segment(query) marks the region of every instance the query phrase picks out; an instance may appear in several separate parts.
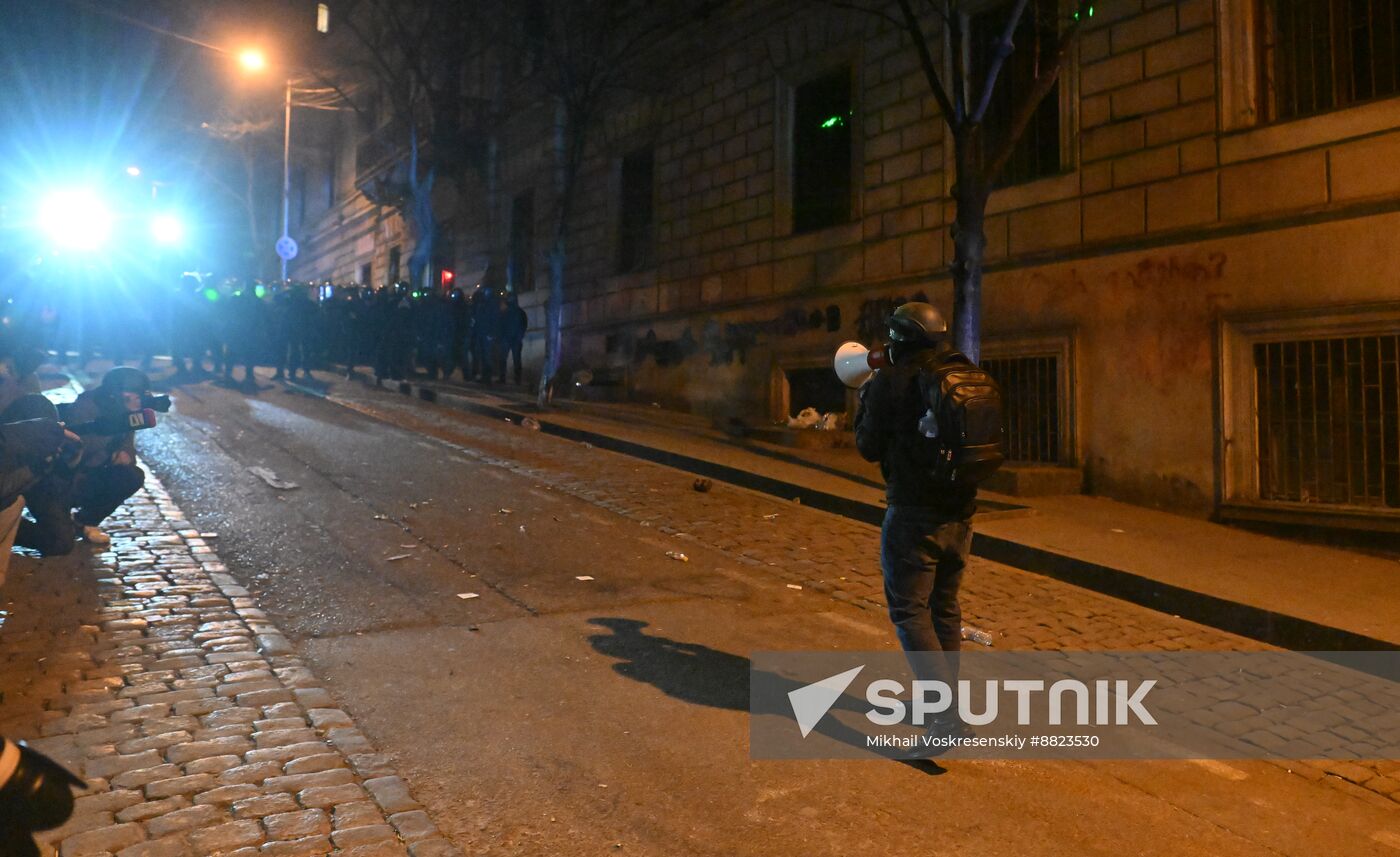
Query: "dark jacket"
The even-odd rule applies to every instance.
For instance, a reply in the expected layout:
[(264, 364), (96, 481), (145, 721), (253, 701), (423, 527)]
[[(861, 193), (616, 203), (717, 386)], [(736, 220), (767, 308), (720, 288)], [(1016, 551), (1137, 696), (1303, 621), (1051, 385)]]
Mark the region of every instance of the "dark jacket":
[[(136, 455), (133, 432), (124, 432), (117, 435), (82, 435), (83, 451), (80, 467), (85, 468), (98, 468), (110, 464), (112, 456), (119, 452), (127, 452), (134, 462)], [(85, 391), (69, 406), (65, 413), (66, 421), (71, 425), (80, 425), (111, 414), (127, 414), (128, 410), (119, 398), (107, 396), (99, 389)]]
[(950, 520), (966, 520), (975, 512), (976, 488), (959, 488), (935, 481), (930, 474), (937, 447), (936, 442), (922, 436), (918, 429), (919, 420), (930, 407), (918, 381), (920, 360), (937, 360), (934, 354), (923, 352), (903, 358), (895, 365), (878, 371), (862, 389), (855, 422), (855, 433), (858, 450), (866, 460), (879, 462), (887, 489), (887, 503), (892, 506), (925, 507)]

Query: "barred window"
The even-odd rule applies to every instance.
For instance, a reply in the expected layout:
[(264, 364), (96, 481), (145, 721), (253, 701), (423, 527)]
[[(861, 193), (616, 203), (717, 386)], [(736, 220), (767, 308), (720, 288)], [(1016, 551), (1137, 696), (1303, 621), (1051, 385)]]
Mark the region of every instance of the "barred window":
[(1400, 0), (1260, 0), (1261, 85), (1263, 114), (1267, 121), (1284, 120), (1318, 114), (1355, 104), (1400, 93)]
[(1400, 335), (1372, 335), (1259, 343), (1254, 345), (1258, 436), (1257, 441), (1259, 496), (1263, 500), (1393, 509), (1400, 508)]
[(652, 255), (651, 251), (654, 220), (654, 153), (650, 147), (629, 154), (622, 159), (617, 256), (617, 269), (621, 274), (643, 269), (651, 265)]
[[(1013, 37), (1014, 50), (1001, 67), (983, 122), (985, 138), (994, 144), (1009, 133), (1013, 113), (1033, 84), (1037, 71), (1053, 63), (1058, 44), (1058, 0), (1034, 0), (1025, 7)], [(1058, 81), (1040, 103), (995, 184), (1000, 187), (1013, 185), (1056, 174), (1062, 170), (1060, 85)], [(969, 35), (971, 66), (974, 71), (974, 97), (980, 97), (984, 81), (1014, 5), (1009, 3), (974, 16)]]
[(794, 103), (792, 199), (794, 232), (812, 231), (848, 222), (851, 218), (852, 154), (852, 129), (853, 119), (851, 69), (844, 66), (831, 74), (802, 84), (794, 90)]

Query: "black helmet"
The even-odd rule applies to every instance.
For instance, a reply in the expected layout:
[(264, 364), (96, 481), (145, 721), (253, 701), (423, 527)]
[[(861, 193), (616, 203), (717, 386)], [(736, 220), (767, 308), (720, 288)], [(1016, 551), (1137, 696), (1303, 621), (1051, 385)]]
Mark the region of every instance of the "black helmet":
[(915, 302), (907, 302), (896, 308), (887, 321), (888, 332), (891, 342), (897, 343), (931, 345), (937, 344), (947, 332), (947, 323), (939, 311), (929, 303)]
[(147, 375), (136, 368), (123, 366), (111, 369), (103, 377), (101, 383), (101, 389), (110, 394), (129, 393), (144, 394), (150, 391), (150, 381)]
[(8, 405), (0, 414), (0, 423), (7, 423), (35, 419), (59, 420), (59, 415), (57, 409), (53, 402), (42, 394), (32, 393), (21, 396)]

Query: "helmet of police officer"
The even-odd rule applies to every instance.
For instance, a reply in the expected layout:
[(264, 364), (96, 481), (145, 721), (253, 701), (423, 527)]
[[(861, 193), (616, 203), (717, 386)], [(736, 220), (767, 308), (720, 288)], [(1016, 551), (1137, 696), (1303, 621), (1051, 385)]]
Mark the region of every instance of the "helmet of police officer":
[(109, 394), (132, 393), (140, 395), (150, 391), (150, 381), (147, 375), (138, 369), (124, 366), (111, 369), (103, 376), (100, 387), (105, 392)]
[(891, 342), (909, 346), (936, 346), (946, 336), (948, 328), (946, 321), (940, 312), (930, 304), (922, 302), (907, 302), (896, 308), (887, 321), (888, 335)]

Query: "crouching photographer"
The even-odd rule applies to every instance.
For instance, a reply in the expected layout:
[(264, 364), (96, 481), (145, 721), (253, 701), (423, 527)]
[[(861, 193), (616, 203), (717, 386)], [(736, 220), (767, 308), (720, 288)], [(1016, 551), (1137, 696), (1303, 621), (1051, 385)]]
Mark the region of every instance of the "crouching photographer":
[(39, 551), (44, 557), (70, 553), (78, 537), (96, 546), (110, 544), (110, 537), (99, 528), (100, 523), (144, 485), (145, 473), (135, 462), (134, 429), (154, 423), (153, 413), (146, 417), (142, 405), (151, 398), (148, 376), (133, 367), (119, 367), (108, 371), (97, 389), (85, 392), (63, 410), (64, 422), (82, 441), (81, 453), (74, 462), (58, 466), (25, 493), (26, 503), (35, 521), (20, 521), (16, 544)]
[[(40, 395), (23, 396), (9, 407), (0, 418), (0, 584), (4, 581), (12, 546), (15, 541), (25, 502), (23, 494), (44, 478), (68, 450), (80, 449), (80, 439), (64, 429), (53, 406)], [(48, 407), (26, 415), (25, 410), (33, 410), (35, 398)]]
[(9, 857), (37, 857), (40, 853), (33, 839), (33, 832), (57, 828), (71, 816), (74, 806), (73, 787), (83, 788), (83, 781), (53, 760), (29, 747), (0, 737), (0, 853)]

